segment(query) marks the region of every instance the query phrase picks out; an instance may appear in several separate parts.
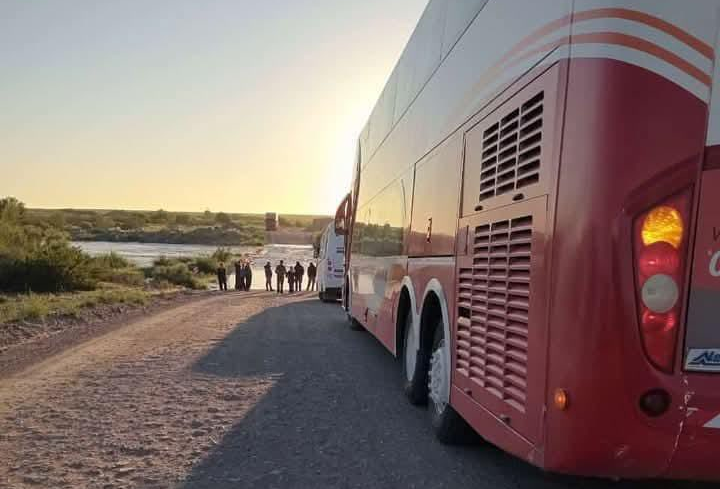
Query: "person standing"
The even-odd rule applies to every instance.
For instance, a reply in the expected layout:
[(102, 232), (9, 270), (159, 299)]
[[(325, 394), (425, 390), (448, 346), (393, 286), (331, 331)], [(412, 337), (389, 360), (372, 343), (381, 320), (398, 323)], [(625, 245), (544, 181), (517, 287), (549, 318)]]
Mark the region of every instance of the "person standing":
[(243, 278), (243, 269), (242, 264), (239, 260), (236, 261), (234, 266), (235, 270), (235, 290), (243, 290), (244, 286), (242, 276)]
[(282, 259), (279, 264), (275, 270), (277, 284), (277, 293), (280, 294), (284, 293), (284, 286), (285, 276), (287, 271), (284, 265)]
[(227, 272), (224, 263), (220, 263), (217, 269), (217, 275), (218, 283), (220, 291), (227, 291)]
[(245, 264), (245, 289), (246, 291), (250, 291), (252, 283), (252, 270), (250, 261), (246, 261)]
[(295, 292), (295, 274), (294, 269), (291, 265), (287, 271), (287, 278), (289, 289), (289, 293), (292, 293), (291, 294)]
[(296, 289), (299, 293), (300, 292), (302, 291), (302, 287), (303, 279), (305, 271), (304, 267), (301, 265), (299, 261), (297, 261), (295, 267), (295, 273)]
[(315, 291), (316, 285), (316, 281), (317, 269), (314, 263), (311, 262), (308, 266), (307, 272), (308, 278), (307, 290), (310, 291), (310, 290)]
[(268, 261), (264, 267), (266, 282), (265, 287), (266, 285), (266, 291), (273, 291), (272, 284), (272, 270), (271, 263)]

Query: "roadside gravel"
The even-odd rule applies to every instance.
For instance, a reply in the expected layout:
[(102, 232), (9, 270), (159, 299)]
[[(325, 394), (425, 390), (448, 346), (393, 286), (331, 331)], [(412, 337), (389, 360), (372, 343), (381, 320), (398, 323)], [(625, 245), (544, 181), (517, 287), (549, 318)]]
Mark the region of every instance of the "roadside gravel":
[(399, 390), (396, 361), (368, 334), (349, 330), (339, 306), (322, 303), (306, 295), (289, 298), (258, 292), (218, 294), (128, 322), (115, 330), (66, 351), (0, 381), (0, 488), (204, 489), (251, 488), (453, 488), (624, 489), (674, 487), (664, 483), (616, 483), (546, 475), (488, 445), (449, 448), (434, 441), (425, 410), (410, 407)]

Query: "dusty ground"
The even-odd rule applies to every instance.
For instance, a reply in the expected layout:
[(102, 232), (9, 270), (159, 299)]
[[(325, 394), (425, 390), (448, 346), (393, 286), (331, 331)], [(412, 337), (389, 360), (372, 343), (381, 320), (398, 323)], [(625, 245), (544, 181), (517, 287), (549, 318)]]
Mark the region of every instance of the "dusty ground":
[(487, 445), (472, 447), (445, 447), (433, 440), (425, 411), (408, 406), (399, 390), (396, 363), (368, 334), (349, 331), (340, 308), (305, 297), (288, 298), (260, 293), (216, 295), (141, 318), (0, 381), (0, 488), (162, 488), (185, 489), (247, 488), (423, 487), (534, 488), (538, 489), (672, 487), (666, 484), (624, 484), (547, 476)]
[(76, 345), (126, 325), (134, 319), (207, 296), (210, 292), (200, 291), (176, 291), (151, 297), (146, 305), (125, 304), (100, 305), (79, 312), (77, 316), (62, 315), (58, 316), (52, 315), (44, 319), (30, 320), (19, 322), (0, 324), (0, 377), (13, 373)]

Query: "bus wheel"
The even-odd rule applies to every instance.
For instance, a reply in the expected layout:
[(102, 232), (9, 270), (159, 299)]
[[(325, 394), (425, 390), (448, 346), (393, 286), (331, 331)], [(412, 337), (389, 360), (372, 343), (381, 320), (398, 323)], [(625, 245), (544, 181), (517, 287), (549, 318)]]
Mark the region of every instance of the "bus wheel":
[(477, 439), (472, 429), (449, 404), (451, 371), (451, 361), (449, 349), (444, 337), (444, 328), (442, 322), (437, 323), (435, 330), (429, 369), (428, 382), (429, 409), (433, 428), (438, 439), (443, 443), (450, 444), (469, 443)]
[(419, 340), (413, 327), (411, 313), (407, 313), (404, 328), (404, 336), (402, 356), (402, 367), (404, 387), (404, 391), (412, 405), (423, 405), (427, 403), (428, 367), (428, 360), (427, 355), (422, 348), (418, 348)]
[(349, 326), (351, 330), (356, 331), (365, 331), (365, 329), (359, 321), (358, 321), (348, 313), (347, 316)]

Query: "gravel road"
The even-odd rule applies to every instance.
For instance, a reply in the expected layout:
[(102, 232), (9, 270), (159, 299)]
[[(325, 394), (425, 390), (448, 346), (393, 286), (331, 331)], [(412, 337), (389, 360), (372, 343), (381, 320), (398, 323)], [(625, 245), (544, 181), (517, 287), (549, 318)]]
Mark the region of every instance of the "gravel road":
[(672, 487), (662, 483), (616, 483), (546, 475), (486, 444), (468, 447), (446, 447), (433, 440), (425, 410), (411, 407), (400, 392), (396, 361), (368, 334), (348, 330), (340, 307), (321, 303), (306, 295), (288, 298), (260, 292), (242, 295), (233, 293), (205, 298), (138, 319), (0, 381), (0, 488), (161, 488), (186, 489), (259, 488), (451, 488), (626, 489)]

